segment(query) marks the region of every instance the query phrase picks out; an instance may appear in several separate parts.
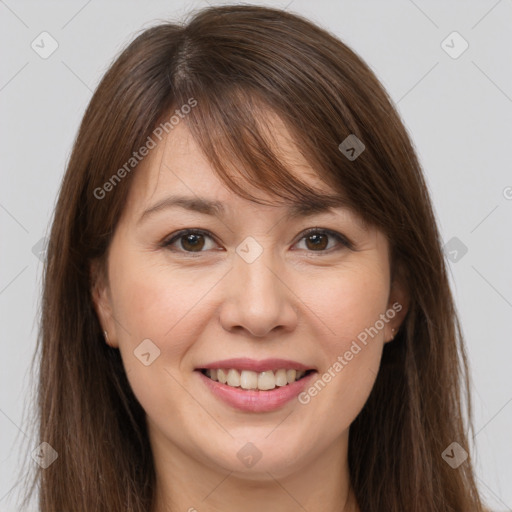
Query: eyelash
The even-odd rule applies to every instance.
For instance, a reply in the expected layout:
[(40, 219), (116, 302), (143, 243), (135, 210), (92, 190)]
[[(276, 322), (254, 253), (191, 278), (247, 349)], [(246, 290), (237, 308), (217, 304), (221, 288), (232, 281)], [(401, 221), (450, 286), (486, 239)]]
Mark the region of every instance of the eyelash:
[[(328, 249), (317, 251), (309, 250), (308, 252), (324, 254), (329, 254), (343, 248), (354, 250), (353, 244), (343, 235), (329, 229), (314, 227), (315, 228), (310, 228), (300, 234), (299, 242), (313, 234), (320, 234), (330, 236), (334, 238), (340, 243), (342, 247)], [(182, 250), (176, 250), (171, 248), (172, 244), (184, 236), (189, 234), (193, 234), (206, 236), (215, 241), (215, 239), (209, 232), (199, 229), (190, 228), (190, 229), (181, 230), (162, 242), (161, 246), (173, 252), (185, 254), (189, 257), (199, 257), (203, 253), (208, 251), (198, 251), (198, 252)]]

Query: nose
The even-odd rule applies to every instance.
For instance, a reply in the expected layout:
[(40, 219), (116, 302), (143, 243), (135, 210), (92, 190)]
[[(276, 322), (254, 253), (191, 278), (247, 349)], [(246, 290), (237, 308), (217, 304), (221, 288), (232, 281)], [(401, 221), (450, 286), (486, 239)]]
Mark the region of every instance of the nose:
[(283, 273), (270, 251), (263, 251), (262, 255), (250, 264), (236, 254), (233, 266), (226, 283), (226, 296), (220, 311), (220, 322), (224, 329), (230, 332), (245, 331), (256, 337), (263, 337), (269, 335), (272, 331), (289, 332), (294, 330), (298, 321), (297, 310), (294, 304), (295, 297), (290, 286), (283, 278)]

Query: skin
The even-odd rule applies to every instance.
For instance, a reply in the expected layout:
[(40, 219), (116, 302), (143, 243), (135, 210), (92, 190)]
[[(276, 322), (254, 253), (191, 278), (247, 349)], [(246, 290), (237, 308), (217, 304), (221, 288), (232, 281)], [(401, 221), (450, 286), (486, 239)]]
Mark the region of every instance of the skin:
[[(365, 227), (354, 213), (341, 209), (292, 220), (285, 219), (286, 205), (262, 206), (235, 195), (217, 178), (182, 122), (148, 155), (135, 172), (128, 200), (109, 249), (107, 280), (97, 278), (92, 289), (95, 307), (103, 328), (108, 332), (108, 343), (120, 351), (131, 387), (145, 410), (157, 477), (157, 500), (154, 512), (265, 510), (295, 511), (302, 507), (310, 512), (358, 511), (350, 485), (347, 460), (348, 428), (364, 405), (375, 382), (384, 344), (392, 339), (392, 329), (398, 330), (407, 310), (407, 298), (400, 281), (391, 281), (387, 239), (381, 232)], [(358, 334), (374, 324), (396, 301), (404, 307), (307, 405), (293, 400), (274, 412), (256, 413), (237, 411), (214, 397), (194, 369), (209, 362), (235, 357), (292, 359), (316, 368), (321, 376), (348, 350)], [(223, 201), (226, 216), (219, 218), (179, 208), (164, 209), (137, 223), (143, 212), (161, 199), (176, 193)], [(296, 149), (284, 127), (274, 118), (272, 139), (297, 176), (321, 189), (328, 190)], [(159, 245), (179, 230), (195, 227), (209, 232), (200, 253), (192, 251), (183, 238), (173, 244), (174, 251)], [(300, 234), (311, 226), (330, 229), (349, 237), (357, 250), (350, 250), (330, 235), (319, 250)], [(257, 240), (264, 252), (250, 265), (234, 251), (248, 235)], [(147, 367), (133, 354), (138, 345), (148, 337), (160, 350), (160, 355)], [(261, 459), (248, 469), (236, 455), (250, 441), (261, 451)], [(255, 195), (269, 199), (261, 190)]]

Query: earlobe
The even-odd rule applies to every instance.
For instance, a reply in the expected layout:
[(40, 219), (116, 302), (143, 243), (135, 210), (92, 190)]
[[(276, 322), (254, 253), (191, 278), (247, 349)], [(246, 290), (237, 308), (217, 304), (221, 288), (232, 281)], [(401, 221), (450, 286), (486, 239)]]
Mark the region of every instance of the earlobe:
[(389, 343), (393, 341), (397, 333), (397, 329), (395, 328), (388, 328), (386, 331), (384, 342), (385, 343)]
[(109, 297), (107, 281), (100, 263), (94, 260), (90, 266), (91, 297), (98, 320), (106, 342), (110, 347), (116, 347), (115, 340), (115, 332), (111, 302)]
[(403, 272), (399, 272), (392, 281), (388, 305), (388, 311), (393, 311), (394, 313), (388, 324), (388, 327), (385, 338), (385, 342), (391, 342), (396, 336), (402, 325), (409, 308), (409, 293), (404, 283), (406, 282), (402, 273)]

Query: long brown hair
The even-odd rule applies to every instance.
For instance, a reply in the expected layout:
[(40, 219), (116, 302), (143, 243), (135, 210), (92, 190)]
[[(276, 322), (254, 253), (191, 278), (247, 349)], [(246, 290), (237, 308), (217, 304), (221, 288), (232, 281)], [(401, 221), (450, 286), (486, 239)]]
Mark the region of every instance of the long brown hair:
[[(333, 188), (332, 198), (341, 197), (367, 222), (381, 229), (390, 242), (393, 270), (401, 273), (409, 291), (409, 311), (395, 340), (385, 345), (379, 374), (368, 401), (349, 429), (349, 474), (362, 512), (457, 512), (483, 511), (469, 457), (455, 470), (441, 456), (453, 441), (469, 451), (467, 434), (472, 429), (468, 371), (462, 336), (449, 285), (438, 230), (420, 165), (408, 135), (387, 93), (362, 59), (337, 38), (302, 17), (277, 9), (246, 5), (207, 8), (195, 13), (186, 24), (164, 23), (144, 31), (115, 60), (97, 88), (84, 116), (59, 194), (49, 240), (44, 275), (41, 325), (37, 355), (39, 374), (37, 401), (38, 438), (52, 446), (60, 456), (49, 468), (36, 470), (31, 491), (38, 483), (40, 512), (53, 512), (57, 510), (146, 512), (154, 506), (155, 475), (143, 409), (131, 391), (118, 350), (106, 345), (91, 299), (91, 261), (106, 262), (109, 244), (122, 211), (136, 167), (104, 187), (171, 113), (192, 100), (198, 102), (183, 119), (220, 178), (237, 195), (260, 202), (245, 191), (244, 180), (274, 196), (313, 206), (332, 200), (299, 181), (279, 160), (261, 129), (265, 109), (269, 109), (282, 119), (302, 153), (321, 178)], [(366, 147), (356, 159), (349, 159), (338, 146), (350, 135), (355, 135)], [(240, 171), (236, 176), (226, 170), (226, 163), (234, 163)]]

